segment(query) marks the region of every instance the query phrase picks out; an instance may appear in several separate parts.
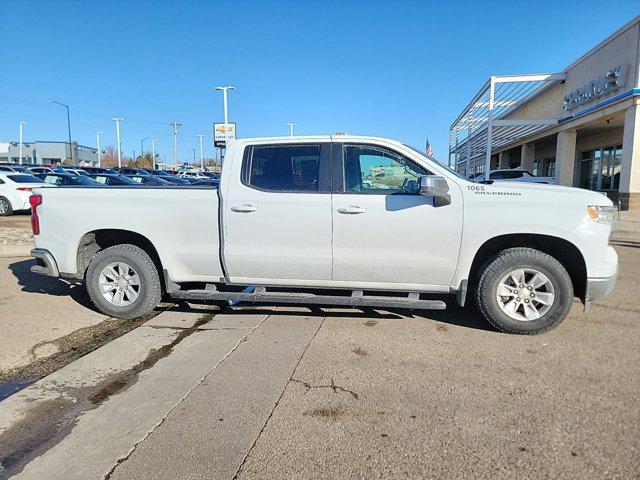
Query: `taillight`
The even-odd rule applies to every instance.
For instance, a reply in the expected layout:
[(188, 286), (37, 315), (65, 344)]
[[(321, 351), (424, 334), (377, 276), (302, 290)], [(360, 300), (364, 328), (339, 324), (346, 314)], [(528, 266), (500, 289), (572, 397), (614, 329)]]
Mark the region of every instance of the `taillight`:
[(31, 206), (31, 223), (32, 231), (34, 235), (38, 235), (40, 232), (39, 218), (37, 212), (37, 206), (42, 205), (42, 195), (38, 194), (34, 194), (29, 197), (29, 202)]
[(32, 189), (32, 187), (20, 187), (16, 189), (19, 191), (29, 191), (29, 193)]

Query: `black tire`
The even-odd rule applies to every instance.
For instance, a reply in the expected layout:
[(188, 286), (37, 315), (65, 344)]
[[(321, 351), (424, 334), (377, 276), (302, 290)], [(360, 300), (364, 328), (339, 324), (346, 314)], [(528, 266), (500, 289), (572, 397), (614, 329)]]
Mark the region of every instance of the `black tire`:
[[(487, 321), (499, 330), (509, 333), (522, 334), (540, 334), (553, 328), (563, 321), (569, 313), (573, 299), (573, 285), (569, 275), (561, 263), (550, 255), (531, 248), (511, 248), (499, 253), (486, 262), (480, 272), (476, 292), (476, 302), (480, 311)], [(553, 287), (555, 297), (551, 308), (544, 314), (534, 320), (519, 320), (511, 317), (500, 308), (497, 296), (498, 286), (501, 280), (515, 269), (533, 269), (545, 275), (550, 281)]]
[[(98, 310), (110, 316), (123, 319), (134, 319), (147, 314), (154, 310), (161, 300), (162, 290), (160, 278), (155, 264), (148, 254), (137, 246), (129, 244), (122, 244), (104, 249), (95, 255), (88, 266), (85, 277), (85, 285), (90, 298)], [(118, 306), (108, 301), (100, 292), (99, 283), (100, 274), (105, 267), (114, 262), (122, 262), (128, 264), (138, 275), (140, 282), (138, 296), (130, 305)]]
[(13, 214), (13, 209), (11, 204), (9, 200), (4, 197), (0, 197), (0, 204), (6, 208), (0, 208), (0, 216), (9, 216)]

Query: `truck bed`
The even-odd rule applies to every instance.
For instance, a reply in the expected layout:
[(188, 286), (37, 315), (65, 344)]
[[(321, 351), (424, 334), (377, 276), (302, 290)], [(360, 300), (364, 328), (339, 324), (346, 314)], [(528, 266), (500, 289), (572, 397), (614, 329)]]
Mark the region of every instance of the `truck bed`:
[(156, 249), (164, 269), (170, 272), (170, 280), (177, 282), (191, 281), (216, 282), (223, 278), (223, 271), (220, 262), (220, 236), (218, 219), (219, 201), (217, 189), (185, 187), (75, 187), (38, 188), (32, 192), (42, 195), (43, 201), (37, 208), (40, 221), (40, 234), (35, 237), (35, 247), (47, 247), (58, 263), (58, 268), (62, 276), (77, 276), (76, 259), (79, 245), (88, 233), (103, 230), (126, 230), (145, 237)]

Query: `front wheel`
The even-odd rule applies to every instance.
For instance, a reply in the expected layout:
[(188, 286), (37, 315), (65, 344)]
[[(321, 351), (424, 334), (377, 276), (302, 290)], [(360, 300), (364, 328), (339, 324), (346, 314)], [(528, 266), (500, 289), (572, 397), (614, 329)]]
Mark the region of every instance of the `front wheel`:
[(552, 329), (565, 319), (571, 307), (573, 296), (573, 287), (570, 276), (560, 262), (546, 253), (530, 248), (512, 248), (499, 253), (487, 262), (481, 272), (476, 293), (477, 305), (484, 317), (493, 325), (504, 332), (522, 334), (538, 334)]
[(93, 303), (101, 312), (113, 317), (125, 319), (133, 319), (151, 312), (160, 302), (162, 294), (161, 284), (158, 271), (153, 261), (145, 251), (135, 245), (123, 244), (107, 248), (97, 253), (88, 266), (85, 278), (87, 291)]

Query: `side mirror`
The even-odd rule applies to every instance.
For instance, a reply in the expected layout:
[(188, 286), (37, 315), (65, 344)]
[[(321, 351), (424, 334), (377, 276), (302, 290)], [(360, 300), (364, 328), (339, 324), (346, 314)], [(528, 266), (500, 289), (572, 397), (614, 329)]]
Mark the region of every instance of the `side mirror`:
[(444, 177), (436, 175), (427, 175), (419, 178), (419, 194), (427, 196), (440, 197), (447, 197), (449, 189), (448, 185)]

